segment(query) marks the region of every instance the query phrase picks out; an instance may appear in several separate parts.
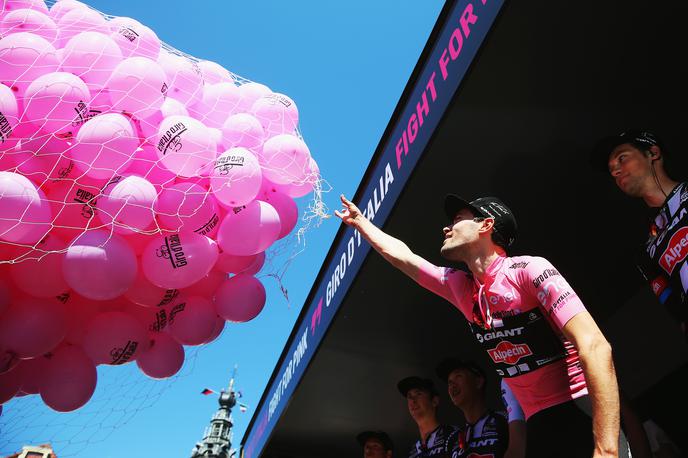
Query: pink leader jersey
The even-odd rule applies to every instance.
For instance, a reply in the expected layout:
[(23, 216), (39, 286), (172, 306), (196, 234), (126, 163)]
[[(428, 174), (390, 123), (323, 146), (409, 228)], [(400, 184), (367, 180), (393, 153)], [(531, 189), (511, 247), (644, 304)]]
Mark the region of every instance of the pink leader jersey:
[(498, 374), (505, 379), (524, 411), (526, 419), (544, 409), (586, 395), (587, 389), (577, 351), (560, 330), (573, 316), (586, 310), (575, 292), (548, 260), (530, 256), (508, 257), (501, 256), (488, 267), (485, 277), (485, 284), (481, 284), (468, 273), (458, 270), (435, 266), (427, 261), (420, 269), (417, 281), (420, 285), (446, 299), (459, 309), (467, 319), (472, 332), (492, 361)]

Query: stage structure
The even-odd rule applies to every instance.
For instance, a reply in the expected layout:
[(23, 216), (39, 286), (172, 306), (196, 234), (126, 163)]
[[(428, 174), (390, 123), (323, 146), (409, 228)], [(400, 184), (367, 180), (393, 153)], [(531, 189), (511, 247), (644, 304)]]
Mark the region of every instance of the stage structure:
[[(644, 239), (646, 229), (643, 205), (621, 194), (608, 177), (589, 167), (588, 151), (600, 137), (635, 125), (657, 130), (673, 152), (675, 179), (685, 179), (686, 161), (682, 156), (683, 105), (686, 95), (682, 25), (688, 5), (675, 3), (648, 6), (640, 0), (603, 2), (588, 6), (543, 1), (515, 2), (455, 0), (446, 3), (352, 200), (381, 228), (404, 241), (421, 256), (438, 265), (448, 265), (439, 255), (445, 218), (441, 204), (447, 192), (470, 198), (497, 194), (515, 211), (521, 232), (512, 253), (546, 256), (573, 286), (612, 344), (620, 385), (644, 418), (659, 418), (669, 413), (676, 371), (688, 362), (688, 349), (675, 321), (655, 301), (633, 264), (635, 250)], [(489, 366), (488, 357), (476, 342), (459, 312), (388, 265), (351, 229), (343, 226), (338, 232), (269, 381), (241, 443), (243, 458), (350, 457), (362, 453), (354, 435), (365, 429), (386, 429), (402, 455), (418, 436), (395, 382), (412, 373), (433, 378), (442, 391), (445, 386), (434, 376), (434, 367), (444, 356), (460, 356)], [(439, 418), (448, 423), (462, 420), (443, 391)], [(488, 379), (492, 407), (498, 405), (496, 373)]]

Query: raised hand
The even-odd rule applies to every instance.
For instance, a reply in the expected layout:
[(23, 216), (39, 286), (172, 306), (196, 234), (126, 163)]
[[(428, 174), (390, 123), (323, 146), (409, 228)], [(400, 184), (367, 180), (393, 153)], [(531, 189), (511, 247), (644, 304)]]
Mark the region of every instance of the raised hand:
[(361, 212), (355, 204), (350, 201), (342, 194), (340, 197), (343, 207), (341, 211), (334, 210), (335, 215), (341, 219), (344, 223), (350, 226), (353, 226), (362, 219), (364, 218)]

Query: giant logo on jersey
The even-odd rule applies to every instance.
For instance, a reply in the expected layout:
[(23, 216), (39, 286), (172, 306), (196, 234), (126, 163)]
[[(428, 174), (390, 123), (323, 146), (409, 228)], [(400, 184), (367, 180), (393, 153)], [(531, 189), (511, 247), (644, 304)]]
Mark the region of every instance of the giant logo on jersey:
[(668, 243), (666, 250), (662, 254), (658, 264), (669, 274), (672, 273), (676, 265), (685, 260), (688, 255), (688, 227), (682, 227), (672, 236)]
[(514, 344), (509, 341), (501, 341), (495, 348), (487, 350), (489, 355), (496, 364), (503, 363), (514, 365), (522, 358), (532, 355), (532, 351), (527, 344)]

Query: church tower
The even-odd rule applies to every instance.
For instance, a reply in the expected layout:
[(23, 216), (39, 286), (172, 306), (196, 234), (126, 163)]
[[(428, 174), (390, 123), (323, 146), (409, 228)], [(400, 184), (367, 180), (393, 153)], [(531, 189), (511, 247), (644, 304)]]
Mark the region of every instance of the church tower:
[(231, 414), (232, 408), (236, 405), (237, 394), (234, 390), (234, 381), (236, 373), (236, 367), (235, 367), (227, 391), (223, 390), (220, 393), (218, 398), (219, 408), (212, 418), (209, 426), (206, 427), (202, 441), (196, 444), (192, 452), (191, 458), (230, 458), (235, 456), (235, 450), (230, 449), (232, 436), (231, 429), (233, 425)]

